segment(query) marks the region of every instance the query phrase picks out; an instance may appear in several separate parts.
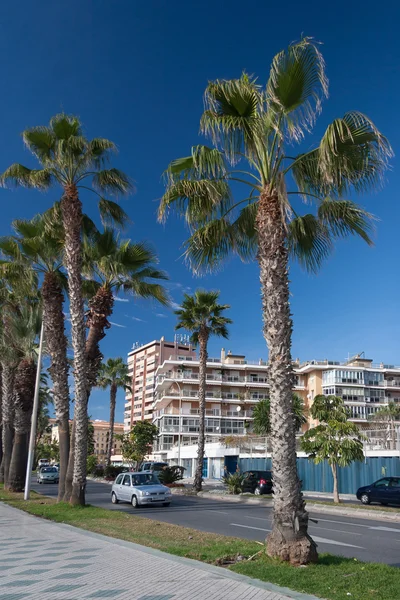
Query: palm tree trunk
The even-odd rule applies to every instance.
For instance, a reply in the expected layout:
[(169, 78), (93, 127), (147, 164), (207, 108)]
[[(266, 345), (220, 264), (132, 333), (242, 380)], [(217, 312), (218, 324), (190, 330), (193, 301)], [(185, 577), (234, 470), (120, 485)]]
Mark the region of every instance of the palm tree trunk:
[(294, 382), (291, 355), (291, 344), (292, 324), (289, 301), (288, 255), (284, 214), (276, 190), (265, 189), (260, 197), (256, 224), (258, 235), (258, 259), (259, 263), (264, 326), (263, 331), (269, 351), (269, 372), (271, 415), (271, 436), (273, 463), (274, 501), (274, 514), (273, 529), (267, 540), (267, 555), (296, 564), (305, 564), (317, 560), (316, 545), (307, 533), (308, 517), (297, 472), (296, 459), (296, 447), (292, 409), (293, 400), (292, 389)]
[(110, 423), (109, 438), (109, 442), (107, 450), (106, 464), (107, 466), (111, 464), (111, 455), (113, 446), (114, 428), (116, 402), (117, 388), (115, 383), (113, 383), (110, 388)]
[(11, 457), (13, 444), (14, 428), (14, 404), (13, 400), (14, 392), (15, 370), (12, 366), (3, 363), (2, 376), (2, 407), (3, 429), (2, 445), (3, 453), (3, 459), (2, 463), (3, 471), (3, 480), (5, 489), (8, 489), (8, 482)]
[(54, 273), (46, 272), (42, 288), (42, 295), (44, 306), (44, 324), (46, 345), (51, 358), (51, 363), (49, 370), (53, 383), (53, 393), (56, 417), (59, 435), (60, 465), (58, 496), (58, 501), (62, 501), (65, 494), (65, 484), (70, 448), (69, 425), (69, 408), (70, 400), (69, 393), (68, 374), (69, 370), (67, 356), (67, 339), (65, 333), (65, 320), (63, 312), (64, 296), (59, 281)]
[(338, 479), (337, 464), (333, 463), (331, 466), (332, 473), (333, 477), (333, 497), (334, 503), (340, 503), (340, 500), (338, 486)]
[(205, 447), (205, 406), (206, 384), (207, 349), (208, 336), (206, 332), (200, 330), (199, 335), (199, 428), (198, 445), (197, 462), (193, 488), (198, 492), (202, 490), (204, 453)]
[(75, 417), (72, 423), (72, 429), (70, 435), (70, 444), (67, 469), (65, 480), (65, 487), (63, 501), (66, 502), (70, 502), (71, 497), (72, 493), (73, 481), (74, 466), (75, 446)]
[(4, 479), (3, 450), (2, 440), (3, 438), (3, 430), (2, 407), (2, 366), (0, 363), (0, 483), (4, 483)]
[(86, 340), (85, 329), (84, 308), (82, 292), (82, 247), (81, 238), (82, 216), (82, 206), (76, 185), (72, 184), (65, 187), (61, 205), (65, 238), (65, 257), (68, 274), (68, 282), (72, 331), (72, 343), (74, 354), (74, 367), (75, 401), (74, 411), (75, 427), (75, 446), (74, 450), (75, 456), (71, 500), (71, 504), (85, 505), (86, 468), (87, 454), (87, 386), (86, 382), (87, 366), (85, 347)]
[(33, 359), (23, 359), (17, 367), (15, 381), (15, 435), (9, 470), (8, 482), (10, 490), (14, 492), (22, 492), (24, 488), (26, 472), (28, 451), (28, 443), (32, 414), (36, 374), (35, 364)]
[(86, 345), (86, 352), (88, 360), (87, 383), (90, 389), (96, 385), (100, 367), (103, 359), (103, 355), (100, 350), (99, 343), (105, 336), (105, 329), (111, 328), (108, 318), (112, 314), (114, 302), (112, 291), (102, 286), (89, 301), (89, 309), (86, 314), (86, 325), (89, 329)]

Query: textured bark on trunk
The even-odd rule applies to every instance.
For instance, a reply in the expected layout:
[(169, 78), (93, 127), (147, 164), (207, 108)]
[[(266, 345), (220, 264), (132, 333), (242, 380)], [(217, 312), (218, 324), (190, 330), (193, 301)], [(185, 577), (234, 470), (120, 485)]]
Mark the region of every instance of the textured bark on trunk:
[(99, 343), (105, 336), (105, 330), (111, 327), (108, 318), (112, 314), (114, 302), (112, 291), (102, 286), (89, 301), (89, 309), (86, 314), (86, 325), (89, 330), (88, 336), (86, 342), (86, 351), (88, 363), (87, 366), (87, 384), (90, 389), (96, 385), (100, 367), (103, 359), (103, 355), (100, 350)]
[(256, 224), (258, 236), (258, 260), (259, 264), (263, 313), (263, 331), (269, 351), (269, 363), (271, 439), (272, 446), (274, 493), (274, 513), (273, 530), (267, 538), (267, 555), (296, 564), (306, 564), (317, 560), (317, 552), (315, 543), (307, 533), (308, 517), (297, 472), (294, 428), (292, 388), (294, 382), (291, 355), (291, 344), (292, 324), (289, 301), (288, 254), (286, 243), (286, 229), (284, 215), (276, 190), (265, 189), (260, 196)]
[(0, 483), (4, 483), (3, 458), (2, 436), (3, 429), (2, 414), (2, 366), (0, 363)]
[(337, 466), (336, 464), (332, 464), (331, 466), (333, 478), (333, 495), (334, 503), (340, 503), (340, 500), (338, 486), (338, 479)]
[(15, 369), (11, 366), (3, 364), (2, 377), (2, 404), (3, 434), (2, 440), (3, 458), (2, 464), (3, 472), (3, 480), (5, 489), (8, 489), (8, 478), (13, 444), (14, 428), (14, 400), (13, 402), (14, 391)]
[(208, 335), (206, 331), (200, 331), (199, 334), (199, 428), (198, 445), (197, 462), (193, 488), (197, 491), (201, 491), (203, 478), (203, 466), (205, 442), (205, 406), (206, 384), (207, 349)]
[(14, 423), (15, 433), (14, 441), (9, 470), (8, 481), (10, 491), (22, 492), (24, 488), (26, 472), (27, 460), (28, 441), (31, 423), (36, 375), (36, 368), (33, 359), (23, 359), (17, 367), (15, 379), (15, 419)]
[(58, 495), (58, 501), (62, 501), (65, 494), (65, 482), (68, 464), (70, 440), (69, 431), (69, 417), (70, 403), (68, 377), (69, 370), (67, 356), (67, 339), (65, 333), (65, 320), (63, 312), (64, 296), (58, 279), (55, 273), (46, 273), (43, 281), (42, 292), (44, 311), (44, 325), (46, 345), (51, 358), (51, 363), (49, 370), (53, 383), (53, 394), (56, 417), (59, 434), (60, 464)]
[(115, 411), (116, 405), (117, 386), (113, 383), (110, 388), (110, 423), (109, 438), (109, 442), (107, 452), (106, 464), (110, 466), (111, 460), (111, 455), (113, 446), (114, 430)]
[(73, 419), (72, 428), (70, 435), (70, 445), (67, 470), (65, 480), (65, 487), (63, 501), (65, 502), (69, 502), (71, 498), (72, 490), (73, 479), (74, 465), (74, 461), (75, 451), (74, 453), (75, 445), (75, 419)]
[(82, 217), (82, 206), (76, 185), (72, 184), (65, 187), (61, 205), (65, 238), (65, 258), (68, 275), (68, 282), (72, 331), (72, 343), (74, 354), (74, 367), (75, 401), (74, 411), (75, 429), (75, 446), (74, 450), (75, 456), (71, 500), (71, 504), (85, 505), (86, 468), (87, 454), (87, 361), (85, 349), (86, 342), (84, 308), (82, 292), (82, 246), (81, 239)]

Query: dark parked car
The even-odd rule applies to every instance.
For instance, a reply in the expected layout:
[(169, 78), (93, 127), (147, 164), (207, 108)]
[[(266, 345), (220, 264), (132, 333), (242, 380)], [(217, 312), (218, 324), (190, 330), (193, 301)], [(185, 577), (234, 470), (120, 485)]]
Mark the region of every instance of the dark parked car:
[(164, 467), (168, 466), (168, 463), (164, 462), (146, 461), (141, 466), (139, 470), (141, 472), (146, 471), (153, 472), (157, 472), (161, 471)]
[(272, 479), (272, 471), (267, 471), (253, 470), (251, 471), (247, 471), (243, 473), (244, 478), (242, 486), (243, 492), (248, 492), (256, 494), (254, 495), (268, 494), (272, 493), (273, 484)]
[(357, 498), (364, 504), (369, 504), (373, 502), (379, 503), (383, 505), (394, 504), (400, 504), (400, 477), (385, 477), (368, 486), (360, 487), (357, 491)]

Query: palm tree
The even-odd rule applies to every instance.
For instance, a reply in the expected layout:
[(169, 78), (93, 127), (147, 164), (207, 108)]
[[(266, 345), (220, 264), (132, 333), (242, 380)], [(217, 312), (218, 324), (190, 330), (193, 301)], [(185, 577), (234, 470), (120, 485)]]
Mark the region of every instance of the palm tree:
[(88, 385), (89, 389), (96, 384), (103, 355), (100, 350), (99, 343), (105, 335), (105, 330), (111, 327), (108, 318), (112, 315), (114, 302), (113, 294), (121, 291), (132, 294), (135, 298), (152, 298), (165, 305), (169, 303), (165, 288), (155, 281), (168, 279), (168, 275), (152, 266), (159, 261), (153, 250), (146, 243), (133, 243), (129, 240), (120, 240), (119, 235), (107, 228), (102, 232), (96, 232), (89, 238), (84, 238), (84, 260), (83, 273), (92, 280), (86, 282), (87, 291), (92, 290), (93, 294), (88, 303), (87, 319), (86, 324), (89, 329), (86, 345), (86, 351), (88, 362)]
[[(253, 427), (255, 434), (264, 436), (271, 434), (271, 427), (270, 416), (271, 408), (269, 399), (265, 399), (259, 401), (255, 406), (253, 412)], [(291, 411), (293, 416), (293, 420), (295, 429), (295, 433), (297, 433), (303, 424), (307, 423), (307, 422), (303, 400), (298, 394), (293, 393), (292, 398), (292, 407)]]
[[(298, 564), (317, 560), (316, 546), (307, 533), (308, 517), (296, 468), (296, 455), (291, 412), (293, 373), (291, 354), (292, 323), (289, 300), (289, 256), (296, 258), (306, 267), (316, 270), (331, 250), (335, 239), (351, 234), (359, 236), (370, 244), (371, 216), (346, 197), (350, 191), (363, 192), (380, 184), (391, 152), (389, 143), (368, 117), (359, 112), (349, 112), (329, 125), (319, 144), (307, 152), (293, 156), (293, 143), (301, 141), (305, 132), (311, 129), (328, 89), (323, 60), (318, 47), (310, 38), (305, 38), (275, 55), (267, 84), (263, 86), (245, 72), (239, 79), (210, 81), (205, 92), (206, 108), (201, 119), (201, 131), (211, 138), (213, 146), (194, 146), (190, 156), (172, 161), (167, 171), (167, 189), (159, 206), (159, 219), (164, 219), (171, 206), (184, 217), (191, 233), (186, 249), (186, 258), (194, 272), (212, 271), (232, 252), (245, 261), (257, 259), (260, 271), (264, 336), (269, 350), (269, 366), (274, 482), (274, 525), (267, 544), (267, 554)], [(316, 210), (303, 215), (299, 214), (300, 204), (290, 201), (296, 198), (315, 203)], [(230, 185), (233, 181), (238, 190), (242, 184), (247, 191), (238, 201), (234, 201)]]
[(53, 383), (53, 391), (55, 410), (59, 433), (60, 461), (60, 475), (58, 491), (58, 501), (63, 500), (65, 491), (65, 481), (68, 463), (70, 441), (69, 436), (69, 406), (70, 402), (68, 376), (69, 368), (67, 357), (68, 341), (65, 332), (65, 319), (63, 310), (64, 298), (64, 293), (67, 287), (67, 280), (62, 268), (63, 252), (63, 241), (56, 231), (50, 232), (46, 226), (46, 220), (39, 215), (30, 220), (17, 220), (13, 222), (14, 236), (5, 237), (0, 239), (0, 249), (6, 258), (0, 262), (4, 274), (30, 269), (38, 276), (42, 276), (42, 283), (41, 290), (43, 306), (44, 333), (46, 341), (46, 349), (51, 359), (49, 370)]
[(220, 291), (209, 291), (198, 289), (193, 296), (185, 294), (180, 309), (174, 311), (178, 318), (178, 322), (175, 329), (184, 329), (191, 332), (191, 342), (199, 346), (199, 429), (197, 463), (193, 488), (197, 491), (201, 491), (205, 440), (205, 411), (207, 352), (208, 341), (211, 335), (227, 338), (228, 334), (227, 325), (232, 323), (231, 319), (225, 317), (221, 314), (231, 306), (218, 304)]
[(388, 427), (390, 431), (390, 444), (392, 450), (396, 450), (397, 443), (397, 439), (395, 423), (396, 421), (400, 421), (400, 406), (393, 402), (389, 402), (387, 406), (382, 407), (370, 416), (375, 421), (386, 422), (388, 423)]
[(37, 306), (32, 306), (28, 304), (20, 309), (12, 320), (10, 331), (10, 337), (7, 342), (13, 346), (14, 353), (18, 358), (18, 365), (15, 372), (15, 379), (14, 390), (15, 396), (14, 405), (15, 409), (14, 428), (15, 432), (8, 478), (9, 490), (16, 492), (23, 491), (25, 480), (27, 461), (27, 455), (34, 397), (36, 374), (36, 356), (37, 342), (41, 327), (41, 309)]
[[(71, 504), (85, 504), (87, 437), (87, 400), (85, 344), (86, 340), (82, 286), (82, 250), (81, 246), (82, 204), (79, 195), (79, 189), (87, 189), (97, 194), (100, 200), (99, 206), (104, 215), (125, 220), (125, 215), (118, 205), (102, 197), (101, 193), (127, 193), (131, 188), (129, 180), (125, 174), (115, 168), (105, 169), (105, 166), (116, 146), (111, 141), (101, 138), (88, 139), (84, 137), (81, 124), (78, 118), (60, 113), (52, 118), (48, 126), (34, 127), (23, 132), (24, 143), (40, 163), (40, 169), (30, 169), (20, 164), (13, 164), (1, 175), (1, 181), (4, 185), (8, 182), (41, 190), (47, 189), (51, 184), (56, 183), (62, 188), (63, 194), (61, 202), (62, 219), (65, 235), (65, 261), (68, 274), (68, 283), (74, 360), (75, 402), (74, 412), (76, 429), (74, 474)], [(82, 184), (87, 179), (91, 180), (93, 189)]]
[(111, 453), (113, 446), (116, 399), (118, 389), (130, 390), (131, 379), (128, 374), (128, 367), (121, 356), (115, 359), (111, 358), (101, 365), (99, 376), (97, 382), (97, 386), (103, 389), (110, 388), (110, 426), (106, 460), (106, 464), (109, 465), (111, 461)]

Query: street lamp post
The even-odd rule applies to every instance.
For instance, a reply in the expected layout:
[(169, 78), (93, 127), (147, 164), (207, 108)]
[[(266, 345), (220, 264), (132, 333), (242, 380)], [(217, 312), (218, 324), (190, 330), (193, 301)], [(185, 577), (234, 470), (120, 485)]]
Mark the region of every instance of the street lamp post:
[(42, 322), (38, 355), (36, 379), (35, 383), (34, 400), (31, 421), (31, 427), (29, 445), (27, 466), (26, 475), (24, 495), (24, 501), (29, 499), (32, 470), (35, 447), (36, 430), (39, 399), (40, 382), (41, 372), (42, 354), (44, 331), (43, 320)]

